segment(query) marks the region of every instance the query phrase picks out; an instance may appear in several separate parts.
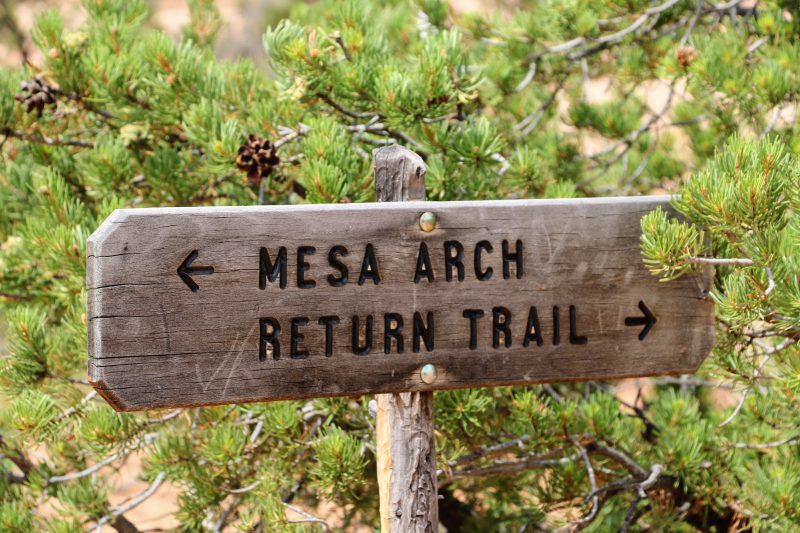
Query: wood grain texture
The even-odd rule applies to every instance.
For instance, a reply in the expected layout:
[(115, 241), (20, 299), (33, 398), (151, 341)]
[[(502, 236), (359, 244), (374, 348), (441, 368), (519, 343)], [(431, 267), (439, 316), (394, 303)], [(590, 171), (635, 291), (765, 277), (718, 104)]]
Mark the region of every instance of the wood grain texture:
[[(116, 210), (88, 240), (87, 265), (89, 339), (89, 377), (97, 389), (115, 408), (126, 410), (326, 396), (640, 376), (695, 371), (713, 344), (713, 305), (704, 297), (702, 280), (689, 277), (663, 284), (644, 269), (639, 249), (640, 217), (656, 207), (669, 205), (666, 197), (628, 198), (462, 202), (407, 202), (375, 204), (139, 209)], [(287, 247), (287, 288), (279, 289), (276, 281), (259, 290), (260, 248), (266, 247), (274, 260), (281, 245)], [(259, 359), (260, 317), (279, 319), (282, 330), (280, 358)], [(434, 313), (435, 349), (411, 351), (413, 313)], [(397, 313), (404, 318), (404, 353), (384, 353), (384, 314)], [(465, 281), (445, 280), (444, 241), (460, 241), (464, 249)], [(328, 251), (335, 245), (345, 245), (350, 253), (340, 260), (349, 268), (349, 283), (338, 287), (329, 285)], [(524, 276), (518, 280), (511, 265), (509, 279), (503, 279), (502, 241), (523, 242)], [(493, 347), (492, 309), (504, 306), (511, 314), (511, 347)], [(368, 355), (354, 355), (351, 336), (353, 317), (358, 316), (362, 332), (368, 315), (373, 315), (373, 347)], [(641, 327), (625, 326), (625, 318), (640, 316), (638, 303), (643, 300), (658, 320), (643, 342), (638, 337)], [(300, 344), (309, 353), (306, 359), (290, 358), (290, 318), (308, 317)], [(376, 286), (370, 278), (360, 286), (357, 281), (367, 243), (373, 245), (381, 280)], [(297, 251), (300, 246), (315, 246), (316, 253), (305, 257), (315, 288), (297, 288)], [(199, 289), (194, 293), (176, 272), (194, 250), (198, 253), (191, 268), (213, 267), (213, 274), (192, 275)], [(477, 280), (472, 265), (477, 242), (490, 241), (494, 252), (482, 254), (484, 265), (494, 268), (489, 281)], [(434, 281), (413, 282), (421, 241), (429, 248)], [(530, 307), (537, 308), (544, 343), (522, 343)], [(325, 357), (325, 327), (318, 325), (319, 317), (337, 315), (331, 357)], [(486, 315), (476, 324), (477, 349), (471, 350), (467, 309), (482, 309)], [(587, 338), (587, 344), (569, 343), (568, 307), (575, 306), (578, 334)], [(419, 216), (427, 210), (437, 214), (438, 226), (429, 234), (419, 230)], [(426, 363), (436, 364), (439, 374), (436, 383), (423, 384), (418, 370)], [(553, 343), (553, 306), (560, 309), (560, 344)]]
[(435, 400), (431, 391), (384, 394), (377, 395), (376, 435), (378, 480), (380, 489), (381, 531), (386, 533), (393, 532), (434, 533), (438, 531), (438, 492), (435, 459), (433, 409)]
[[(438, 489), (436, 472), (433, 413), (434, 402), (433, 391), (381, 394), (376, 395), (376, 456), (380, 503), (381, 531), (385, 533), (397, 532), (433, 533), (438, 531)], [(373, 150), (376, 195), (379, 202), (403, 202), (411, 200), (424, 200), (426, 195), (424, 179), (426, 168), (421, 158), (413, 152), (397, 144)]]
[(379, 202), (400, 202), (420, 200), (426, 200), (425, 180), (426, 168), (421, 156), (397, 144), (373, 150), (373, 155), (376, 197)]

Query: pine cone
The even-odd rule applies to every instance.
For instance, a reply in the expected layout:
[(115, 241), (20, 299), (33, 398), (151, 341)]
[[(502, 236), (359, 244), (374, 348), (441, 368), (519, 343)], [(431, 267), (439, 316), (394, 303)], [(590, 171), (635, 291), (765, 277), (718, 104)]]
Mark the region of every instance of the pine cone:
[(683, 68), (687, 68), (697, 57), (697, 53), (695, 49), (691, 47), (682, 47), (677, 49), (676, 54), (676, 58), (678, 62)]
[(236, 164), (239, 169), (247, 173), (248, 180), (253, 183), (258, 183), (260, 179), (269, 175), (272, 171), (280, 162), (275, 149), (270, 141), (255, 134), (250, 134), (247, 141), (239, 148)]
[(57, 89), (41, 79), (37, 78), (29, 81), (22, 81), (20, 84), (20, 90), (15, 96), (15, 100), (26, 106), (26, 112), (30, 113), (35, 109), (38, 117), (41, 117), (44, 107), (49, 105), (54, 107), (57, 103), (57, 97), (59, 93)]

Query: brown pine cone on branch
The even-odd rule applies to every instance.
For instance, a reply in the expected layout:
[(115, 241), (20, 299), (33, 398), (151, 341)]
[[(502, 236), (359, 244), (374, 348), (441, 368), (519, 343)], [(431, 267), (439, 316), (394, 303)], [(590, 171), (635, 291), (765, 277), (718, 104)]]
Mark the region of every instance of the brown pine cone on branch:
[(676, 58), (679, 64), (684, 68), (688, 68), (692, 62), (696, 60), (698, 55), (696, 50), (691, 47), (685, 46), (677, 49), (676, 54)]
[(41, 117), (45, 106), (55, 106), (57, 103), (57, 98), (60, 91), (43, 80), (39, 78), (34, 78), (33, 80), (20, 82), (20, 91), (15, 95), (15, 99), (21, 104), (26, 106), (26, 112), (30, 113), (35, 109), (38, 117)]
[(275, 148), (270, 141), (255, 134), (250, 134), (247, 141), (239, 148), (236, 163), (237, 167), (241, 170), (247, 173), (247, 177), (250, 182), (256, 184), (263, 178), (269, 175), (275, 167), (279, 165), (280, 161)]

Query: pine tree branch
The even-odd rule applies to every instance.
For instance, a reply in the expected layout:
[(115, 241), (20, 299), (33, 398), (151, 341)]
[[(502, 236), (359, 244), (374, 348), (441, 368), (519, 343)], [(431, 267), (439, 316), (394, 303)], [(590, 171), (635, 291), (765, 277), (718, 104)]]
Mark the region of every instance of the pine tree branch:
[(307, 134), (310, 128), (305, 124), (299, 123), (296, 129), (286, 127), (278, 128), (281, 133), (281, 137), (274, 142), (273, 146), (277, 149), (284, 145), (289, 143)]
[(113, 508), (113, 515), (117, 516), (133, 509), (142, 503), (156, 492), (166, 479), (166, 473), (162, 471), (158, 473), (156, 477), (150, 485), (146, 489)]
[(622, 195), (629, 195), (633, 186), (638, 179), (644, 172), (652, 159), (657, 147), (658, 146), (654, 143), (631, 174), (623, 179), (624, 184), (622, 188)]
[(3, 455), (14, 464), (20, 471), (22, 475), (21, 481), (25, 481), (35, 466), (22, 452), (9, 448), (8, 447), (1, 433), (0, 436), (0, 449), (5, 449), (6, 453)]
[(695, 0), (695, 8), (694, 13), (691, 18), (687, 28), (679, 42), (680, 46), (685, 46), (694, 30), (702, 14), (702, 7), (706, 0)]
[(751, 55), (763, 45), (768, 42), (768, 38), (766, 37), (762, 37), (760, 38), (754, 42), (748, 47), (747, 54), (749, 56)]
[(765, 267), (765, 272), (767, 276), (768, 280), (768, 285), (764, 292), (764, 297), (768, 297), (775, 288), (775, 283), (773, 273), (770, 266)]
[(248, 485), (244, 487), (236, 489), (231, 489), (227, 490), (228, 493), (233, 494), (243, 494), (251, 491), (257, 487), (264, 480), (260, 479), (256, 479), (255, 481)]
[[(643, 492), (650, 490), (664, 490), (672, 494), (677, 506), (687, 502), (688, 511), (680, 516), (682, 521), (704, 531), (708, 530), (713, 527), (720, 531), (727, 531), (737, 520), (740, 514), (735, 510), (728, 507), (719, 510), (712, 504), (698, 506), (698, 500), (673, 476), (665, 475), (661, 465), (653, 465), (648, 472), (625, 453), (615, 448), (597, 442), (594, 440), (584, 445), (589, 454), (596, 453), (611, 459), (625, 467), (632, 475), (633, 480), (642, 480), (627, 485), (623, 482), (617, 482), (614, 487), (619, 489), (625, 486), (636, 489), (636, 495), (641, 498)], [(592, 439), (591, 435), (584, 435), (583, 439)], [(742, 531), (751, 531), (750, 527), (743, 527)]]
[[(99, 462), (83, 470), (69, 474), (60, 475), (51, 477), (46, 480), (46, 484), (60, 483), (77, 479), (91, 475), (120, 459), (126, 457), (131, 453), (142, 449), (152, 444), (158, 438), (159, 432), (153, 432), (145, 435), (136, 445), (132, 446), (126, 447), (119, 451), (108, 456)], [(172, 419), (179, 415), (184, 409), (177, 409), (163, 417), (146, 421), (140, 428), (140, 429), (157, 424), (163, 423)]]
[[(557, 448), (541, 455), (534, 455), (523, 459), (510, 461), (497, 461), (487, 466), (477, 468), (441, 471), (437, 472), (439, 476), (444, 475), (445, 479), (439, 482), (440, 488), (449, 485), (453, 480), (463, 477), (469, 477), (503, 475), (518, 473), (527, 470), (541, 468), (548, 468), (569, 463), (582, 456), (580, 452), (570, 456), (553, 459), (554, 456), (562, 452), (566, 448)], [(637, 479), (646, 480), (651, 475), (625, 453), (615, 448), (600, 443), (590, 435), (583, 435), (583, 439), (587, 441), (587, 445), (582, 445), (587, 454), (596, 454), (604, 456), (620, 464)], [(511, 448), (516, 441), (510, 441), (499, 446), (503, 451)], [(578, 442), (578, 436), (569, 436), (573, 443)], [(663, 467), (659, 466), (659, 474)], [(484, 449), (491, 451), (492, 447)], [(527, 440), (528, 436), (523, 436)]]
[(27, 295), (23, 295), (13, 294), (9, 293), (0, 291), (0, 298), (4, 299), (11, 302), (24, 302), (31, 301), (35, 298)]
[(358, 112), (346, 109), (332, 99), (329, 95), (322, 93), (317, 93), (316, 96), (340, 113), (354, 119), (372, 118), (376, 116), (381, 117), (380, 113), (372, 112)]
[[(567, 57), (570, 61), (577, 61), (623, 42), (627, 36), (636, 32), (652, 17), (657, 18), (662, 13), (675, 6), (681, 0), (667, 0), (661, 4), (650, 8), (641, 13), (631, 24), (615, 32), (593, 39), (582, 37), (577, 37), (564, 42), (552, 45), (546, 45), (544, 51), (534, 54), (529, 65), (529, 73), (532, 68), (531, 64), (537, 63), (540, 59), (549, 54), (560, 54), (568, 52)], [(710, 9), (704, 10), (704, 14), (724, 10), (715, 5)], [(499, 44), (508, 45), (505, 41), (485, 43), (489, 44)], [(575, 50), (585, 45), (590, 45), (581, 50)], [(735, 0), (734, 5), (738, 4), (743, 0)]]
[[(762, 355), (772, 356), (774, 354), (782, 351), (800, 342), (800, 338), (796, 337), (790, 337), (785, 340), (779, 344), (774, 346), (766, 346), (762, 344), (758, 344), (759, 347), (762, 348)], [(759, 367), (759, 371), (762, 368), (768, 359)]]
[[(677, 0), (668, 0), (663, 3), (646, 10), (630, 25), (616, 32), (592, 40), (580, 37), (556, 45), (546, 46), (545, 51), (533, 56), (525, 76), (515, 89), (515, 93), (521, 91), (531, 83), (535, 75), (538, 63), (544, 55), (570, 52), (567, 57), (573, 63), (624, 41), (627, 36), (637, 31), (652, 17), (656, 22), (659, 15), (678, 4)], [(586, 156), (591, 159), (595, 159), (614, 151), (621, 145), (626, 145), (625, 149), (616, 155), (613, 160), (604, 164), (604, 169), (620, 160), (643, 134), (650, 131), (661, 118), (670, 110), (674, 92), (674, 86), (679, 78), (675, 78), (671, 83), (667, 102), (662, 110), (652, 116), (648, 122), (621, 141), (598, 153)], [(547, 100), (540, 110), (529, 115), (514, 128), (523, 130), (521, 137), (525, 137), (534, 130), (544, 115), (544, 111), (552, 104), (552, 100), (560, 90), (561, 85)], [(699, 10), (702, 2), (698, 2), (694, 15), (689, 20), (689, 27), (682, 37), (686, 40), (701, 16), (727, 10), (738, 5), (743, 0), (735, 0), (725, 4), (713, 5), (708, 9)], [(578, 184), (578, 189), (582, 190), (590, 182), (603, 174), (599, 173), (593, 178), (589, 178)], [(634, 180), (646, 169), (646, 165), (639, 164), (633, 176)], [(592, 44), (587, 48), (577, 51), (573, 51), (585, 44)], [(622, 21), (624, 17), (617, 17), (614, 22)], [(564, 79), (570, 74), (568, 70)], [(678, 23), (678, 27), (686, 23)]]
[(250, 444), (255, 445), (257, 441), (261, 431), (263, 429), (264, 421), (263, 417), (258, 419), (258, 420), (253, 430), (249, 439)]
[[(725, 507), (719, 510), (713, 504), (705, 505), (698, 505), (699, 501), (675, 476), (664, 475), (662, 465), (653, 465), (648, 472), (620, 450), (598, 443), (594, 441), (585, 446), (589, 454), (598, 453), (614, 460), (623, 466), (631, 473), (633, 478), (627, 486), (624, 482), (617, 482), (614, 488), (619, 490), (623, 487), (636, 489), (636, 496), (642, 499), (642, 493), (647, 497), (647, 490), (664, 490), (671, 494), (676, 506), (686, 505), (688, 511), (679, 516), (682, 521), (704, 531), (714, 528), (719, 531), (727, 531), (736, 523), (739, 517), (738, 511), (729, 507)], [(751, 527), (742, 527), (741, 531), (751, 531)], [(601, 505), (607, 500), (603, 498)], [(592, 438), (587, 435), (583, 438)], [(642, 480), (634, 483), (634, 480)]]
[(641, 15), (630, 25), (614, 33), (591, 40), (592, 46), (581, 51), (570, 53), (567, 58), (574, 61), (587, 57), (603, 50), (614, 44), (620, 44), (627, 36), (636, 31), (646, 23), (650, 17), (656, 16), (677, 4), (681, 0), (668, 0), (660, 5), (647, 10)]
[(308, 472), (304, 471), (301, 475), (288, 494), (281, 499), (283, 503), (291, 503), (299, 492), (304, 486), (308, 478)]
[(782, 110), (782, 106), (778, 104), (773, 110), (772, 116), (766, 126), (759, 135), (759, 137), (765, 137), (771, 133), (774, 129), (781, 114)]
[(0, 134), (9, 137), (36, 144), (41, 144), (51, 146), (69, 146), (85, 148), (93, 148), (95, 144), (89, 141), (65, 138), (53, 138), (42, 135), (38, 136), (27, 134), (5, 127), (0, 130)]
[(731, 383), (720, 382), (707, 380), (700, 378), (696, 378), (688, 375), (686, 380), (679, 377), (665, 376), (663, 377), (658, 377), (653, 379), (653, 382), (660, 385), (662, 384), (675, 385), (684, 385), (692, 387), (706, 387), (726, 389), (733, 389), (734, 385)]
[(637, 390), (637, 397), (633, 404), (628, 403), (621, 399), (617, 398), (620, 404), (626, 407), (632, 411), (634, 416), (644, 424), (645, 428), (643, 433), (643, 437), (646, 442), (651, 443), (655, 441), (655, 434), (659, 432), (660, 430), (656, 424), (649, 418), (648, 418), (644, 409), (638, 405), (641, 398), (642, 387)]
[(558, 402), (564, 402), (564, 397), (556, 391), (554, 387), (551, 384), (545, 383), (541, 385), (542, 388), (547, 394), (549, 396)]
[(162, 484), (166, 478), (165, 472), (160, 472), (149, 486), (141, 492), (111, 509), (111, 513), (103, 517), (96, 521), (95, 529), (98, 533), (102, 530), (102, 526), (112, 520), (116, 519), (144, 502), (154, 494)]
[(620, 525), (619, 533), (627, 533), (630, 529), (637, 521), (643, 513), (639, 510), (638, 506), (642, 499), (639, 495), (634, 497), (629, 506), (622, 524)]
[(733, 443), (732, 447), (738, 449), (752, 449), (763, 450), (778, 447), (789, 444), (794, 445), (800, 444), (800, 434), (796, 434), (776, 441), (765, 443), (745, 443), (741, 442)]
[[(612, 159), (608, 162), (604, 162), (603, 168), (607, 168), (615, 163), (625, 155), (642, 135), (652, 129), (656, 124), (660, 120), (670, 111), (675, 91), (675, 86), (679, 78), (675, 77), (669, 84), (669, 90), (666, 101), (660, 110), (652, 114), (648, 121), (637, 129), (626, 136), (621, 140), (606, 148), (590, 155), (586, 158), (595, 160), (614, 152), (621, 146), (626, 147)], [(591, 178), (584, 181), (591, 181)]]
[(631, 473), (635, 477), (641, 479), (646, 478), (648, 474), (643, 468), (626, 454), (618, 449), (599, 443), (594, 440), (586, 446), (589, 453), (596, 453), (606, 457), (618, 463)]
[[(350, 118), (357, 119), (362, 119), (366, 118), (371, 120), (378, 116), (378, 120), (383, 120), (383, 115), (378, 112), (356, 112), (343, 107), (332, 99), (329, 95), (322, 93), (318, 93), (315, 95), (340, 113)], [(376, 134), (394, 138), (407, 144), (414, 147), (417, 152), (424, 159), (426, 155), (421, 151), (422, 147), (420, 143), (403, 132), (392, 130), (382, 124), (380, 129), (374, 129), (369, 132)]]
[(752, 338), (763, 338), (779, 336), (792, 336), (770, 329), (761, 329), (763, 330), (746, 331), (742, 333), (744, 336)]
[(81, 478), (93, 474), (106, 466), (111, 464), (118, 459), (125, 456), (134, 450), (128, 450), (125, 452), (117, 452), (108, 456), (99, 462), (83, 470), (69, 474), (57, 476), (53, 476), (47, 479), (46, 483), (49, 484), (64, 482)]
[(569, 71), (566, 71), (559, 79), (554, 90), (535, 112), (528, 115), (513, 127), (516, 130), (521, 130), (519, 137), (523, 138), (530, 134), (538, 125), (544, 117), (547, 111), (553, 104), (557, 96), (563, 88), (565, 83), (569, 76)]
[(600, 509), (600, 502), (597, 493), (597, 483), (593, 466), (587, 450), (581, 444), (577, 438), (572, 437), (573, 445), (578, 448), (581, 457), (585, 465), (591, 488), (591, 493), (586, 497), (592, 501), (592, 506), (588, 514), (583, 517), (566, 530), (570, 532), (583, 529), (591, 524), (596, 517)]
[[(84, 99), (82, 95), (75, 92), (65, 93), (58, 89), (53, 89), (55, 93), (64, 96), (80, 105), (84, 109), (92, 113), (94, 113), (108, 120), (114, 120), (118, 118), (110, 112), (102, 109), (97, 108), (92, 104)], [(107, 120), (105, 123), (108, 124)]]
[(743, 0), (732, 0), (719, 4), (713, 4), (713, 11), (719, 12), (726, 11), (737, 6), (742, 3)]
[(220, 196), (212, 193), (217, 187), (229, 180), (237, 174), (232, 172), (218, 176), (205, 185), (198, 193), (185, 199), (181, 202), (186, 205), (192, 205), (217, 198)]
[(659, 464), (655, 464), (651, 466), (649, 473), (646, 478), (642, 478), (630, 477), (613, 482), (597, 489), (588, 495), (584, 500), (587, 502), (590, 496), (604, 496), (604, 500), (610, 496), (628, 490), (635, 489), (636, 495), (641, 499), (647, 498), (646, 491), (650, 490), (657, 482), (663, 472), (663, 466)]
[(119, 533), (142, 533), (135, 524), (132, 523), (128, 518), (123, 515), (118, 515), (109, 525), (112, 527)]
[[(311, 422), (311, 426), (306, 433), (304, 437), (303, 444), (300, 448), (292, 464), (295, 469), (309, 453), (311, 443), (317, 432), (324, 422), (325, 418), (322, 414), (313, 409), (313, 405), (310, 401), (303, 409), (304, 415), (303, 419), (305, 423)], [(291, 503), (299, 492), (305, 485), (308, 478), (308, 471), (303, 472), (288, 494), (281, 498), (282, 502), (285, 504)], [(306, 408), (311, 404), (312, 410), (306, 413)]]
[(71, 416), (87, 405), (89, 402), (97, 396), (97, 392), (94, 389), (83, 398), (77, 406), (73, 406), (67, 409), (58, 416), (53, 422), (55, 424)]
[[(27, 476), (19, 474), (15, 474), (14, 472), (8, 471), (9, 472), (4, 472), (4, 476), (7, 483), (12, 484), (22, 484), (27, 480)], [(1, 454), (0, 459), (4, 458)]]
[(158, 436), (158, 433), (151, 433), (144, 436), (140, 444), (135, 446), (125, 448), (108, 456), (99, 462), (83, 470), (69, 474), (49, 477), (46, 481), (46, 485), (69, 481), (81, 478), (96, 473), (104, 467), (113, 463), (117, 460), (126, 456), (133, 452), (141, 449), (153, 443)]
[(347, 61), (352, 61), (352, 56), (350, 51), (346, 45), (340, 31), (336, 30), (331, 35), (335, 42), (339, 45), (342, 50)]
[(145, 419), (144, 423), (140, 429), (152, 425), (160, 424), (171, 420), (177, 417), (186, 410), (183, 408), (178, 408), (171, 411), (162, 417)]
[(742, 393), (734, 409), (730, 415), (722, 422), (717, 427), (723, 427), (733, 421), (739, 413), (743, 407), (747, 397), (752, 390), (752, 386), (745, 389)]
[(437, 117), (427, 118), (423, 118), (422, 121), (425, 124), (432, 124), (443, 121), (455, 119), (460, 120), (458, 112), (451, 112)]
[(695, 257), (686, 257), (684, 260), (688, 263), (696, 264), (719, 265), (734, 265), (751, 266), (755, 264), (753, 260), (746, 258), (717, 258)]
[(238, 506), (241, 502), (242, 498), (236, 494), (233, 498), (228, 507), (224, 509), (218, 521), (214, 525), (213, 531), (216, 533), (221, 533), (227, 524), (228, 520), (233, 512)]
[[(751, 379), (754, 382), (761, 377), (761, 373), (773, 354), (786, 348), (797, 341), (797, 339), (788, 339), (783, 343), (774, 347), (768, 347), (764, 354), (766, 356), (762, 362), (760, 363)], [(743, 407), (747, 397), (753, 389), (753, 383), (744, 389), (734, 410), (718, 427), (722, 427), (730, 423), (739, 413)], [(756, 342), (754, 338), (752, 342)]]
[(452, 470), (441, 470), (437, 473), (445, 478), (438, 482), (440, 488), (445, 487), (457, 479), (475, 477), (484, 477), (515, 474), (529, 470), (550, 468), (572, 462), (580, 458), (582, 454), (578, 453), (558, 458), (552, 458), (564, 449), (558, 448), (544, 454), (531, 456), (516, 460), (498, 460), (487, 466)]
[(284, 506), (288, 509), (303, 517), (303, 520), (287, 520), (287, 522), (292, 523), (312, 523), (320, 525), (324, 531), (329, 532), (331, 531), (330, 527), (327, 522), (293, 505), (284, 502)]
[(500, 452), (508, 450), (509, 448), (516, 447), (522, 448), (525, 443), (529, 441), (531, 435), (523, 435), (515, 439), (477, 450), (471, 453), (451, 461), (447, 464), (451, 467), (457, 467)]
[(518, 85), (514, 88), (513, 92), (518, 93), (524, 90), (533, 80), (537, 71), (538, 61), (531, 61), (529, 64), (528, 69), (525, 76)]

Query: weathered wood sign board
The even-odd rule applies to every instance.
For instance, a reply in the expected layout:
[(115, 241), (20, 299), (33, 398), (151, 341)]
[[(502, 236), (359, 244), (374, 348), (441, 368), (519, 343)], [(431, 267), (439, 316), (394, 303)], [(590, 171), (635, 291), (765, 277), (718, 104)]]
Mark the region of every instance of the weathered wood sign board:
[[(694, 372), (713, 344), (713, 307), (695, 278), (661, 284), (643, 268), (639, 245), (641, 217), (658, 206), (668, 207), (667, 197), (468, 202), (141, 209), (115, 211), (88, 240), (89, 375), (94, 387), (117, 409), (126, 410), (399, 391), (410, 391)], [(436, 228), (427, 233), (420, 228), (420, 216), (428, 211), (436, 216)], [(438, 374), (432, 383), (423, 382), (421, 367), (433, 363)]]

